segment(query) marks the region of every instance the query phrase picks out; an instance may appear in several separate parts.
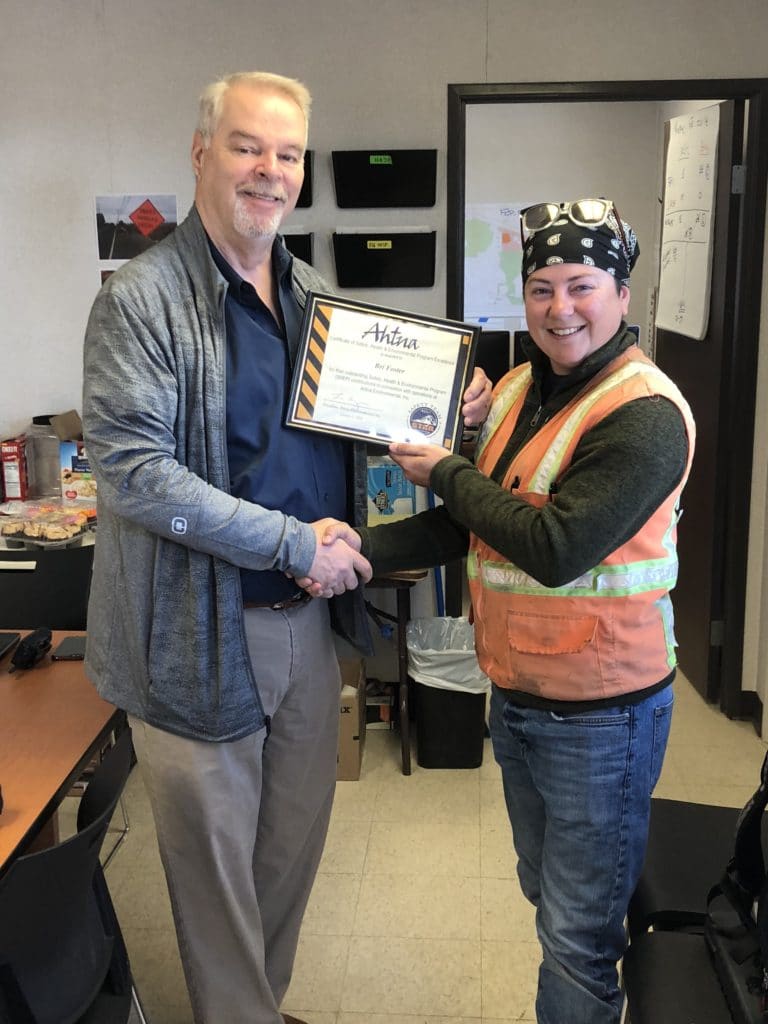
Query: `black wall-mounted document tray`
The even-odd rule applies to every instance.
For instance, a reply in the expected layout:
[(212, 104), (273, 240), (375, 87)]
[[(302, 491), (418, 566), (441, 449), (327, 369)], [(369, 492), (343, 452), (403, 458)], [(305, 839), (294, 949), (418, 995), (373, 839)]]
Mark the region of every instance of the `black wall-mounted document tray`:
[(379, 233), (334, 233), (332, 237), (337, 276), (340, 287), (430, 287), (434, 285), (435, 265), (436, 231), (413, 232), (383, 231)]
[(296, 204), (296, 208), (307, 208), (312, 206), (313, 198), (313, 150), (306, 150), (304, 158), (304, 181)]
[(292, 254), (308, 264), (313, 264), (313, 233), (288, 233), (283, 236), (285, 244), (288, 249)]
[(370, 208), (431, 207), (435, 205), (437, 151), (433, 149), (405, 150), (382, 150), (332, 150), (333, 171), (337, 205), (341, 208)]

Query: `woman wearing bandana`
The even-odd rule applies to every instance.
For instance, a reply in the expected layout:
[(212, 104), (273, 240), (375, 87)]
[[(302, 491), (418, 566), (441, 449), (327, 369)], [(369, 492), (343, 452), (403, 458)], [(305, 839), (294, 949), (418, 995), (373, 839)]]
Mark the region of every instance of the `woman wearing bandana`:
[(500, 765), (523, 893), (534, 905), (542, 952), (536, 1005), (538, 1024), (618, 1024), (622, 1007), (616, 966), (626, 947), (624, 918), (644, 860), (651, 795), (660, 772), (670, 726), (676, 658), (670, 592), (678, 575), (675, 548), (678, 501), (690, 467), (695, 430), (689, 407), (675, 385), (641, 352), (626, 325), (629, 275), (639, 253), (636, 236), (607, 200), (537, 205), (522, 213), (524, 299), (529, 334), (527, 359), (499, 382), (472, 462), (432, 446), (392, 445), (390, 452), (412, 481), (433, 488), (445, 505), (397, 524), (358, 532), (375, 573), (440, 564), (466, 555), (479, 662), (493, 683), (490, 722), (495, 758)]

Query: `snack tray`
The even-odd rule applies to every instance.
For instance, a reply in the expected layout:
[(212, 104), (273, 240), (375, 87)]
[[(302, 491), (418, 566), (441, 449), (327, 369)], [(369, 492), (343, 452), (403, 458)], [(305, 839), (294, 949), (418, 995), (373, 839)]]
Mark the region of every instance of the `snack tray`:
[(78, 534), (72, 537), (59, 540), (49, 540), (37, 538), (31, 538), (27, 537), (22, 539), (12, 536), (3, 538), (4, 544), (8, 550), (39, 549), (51, 549), (75, 547), (81, 545), (89, 530), (84, 529)]

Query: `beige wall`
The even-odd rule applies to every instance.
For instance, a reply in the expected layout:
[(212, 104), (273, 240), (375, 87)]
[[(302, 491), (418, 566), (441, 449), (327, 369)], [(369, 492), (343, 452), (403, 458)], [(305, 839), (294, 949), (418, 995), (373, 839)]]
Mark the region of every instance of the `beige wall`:
[[(316, 97), (310, 141), (317, 154), (316, 203), (293, 217), (296, 227), (316, 231), (317, 266), (335, 282), (327, 237), (336, 225), (426, 226), (438, 231), (438, 266), (435, 288), (386, 292), (386, 302), (438, 315), (445, 310), (445, 177), (446, 87), (447, 83), (739, 77), (768, 77), (768, 4), (763, 0), (580, 0), (541, 0), (535, 5), (519, 0), (284, 0), (280, 4), (237, 0), (0, 0), (0, 151), (2, 174), (0, 181), (0, 322), (4, 387), (0, 412), (0, 435), (22, 429), (33, 413), (63, 410), (80, 404), (82, 331), (99, 279), (95, 255), (94, 194), (117, 192), (170, 192), (178, 194), (180, 214), (190, 205), (193, 188), (187, 158), (198, 92), (210, 78), (228, 71), (261, 66), (305, 79)], [(438, 200), (434, 209), (413, 211), (337, 211), (328, 167), (330, 149), (376, 146), (438, 148)], [(768, 685), (768, 653), (756, 643), (768, 624), (768, 600), (762, 597), (766, 492), (765, 474), (757, 466), (752, 535), (761, 560), (750, 576), (750, 647), (744, 684), (763, 693)], [(766, 377), (767, 319), (763, 317), (761, 374)], [(768, 414), (763, 403), (759, 431), (764, 436)], [(359, 296), (382, 300), (381, 292)]]

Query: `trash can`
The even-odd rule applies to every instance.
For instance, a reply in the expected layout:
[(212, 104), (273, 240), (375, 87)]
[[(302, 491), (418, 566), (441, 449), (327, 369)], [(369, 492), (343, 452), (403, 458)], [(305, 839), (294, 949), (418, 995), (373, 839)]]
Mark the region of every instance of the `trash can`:
[(416, 684), (417, 762), (423, 768), (476, 768), (482, 764), (485, 729), (486, 694), (490, 688), (490, 681), (480, 669), (475, 652), (473, 627), (467, 618), (433, 617), (409, 620), (406, 634), (409, 672)]

